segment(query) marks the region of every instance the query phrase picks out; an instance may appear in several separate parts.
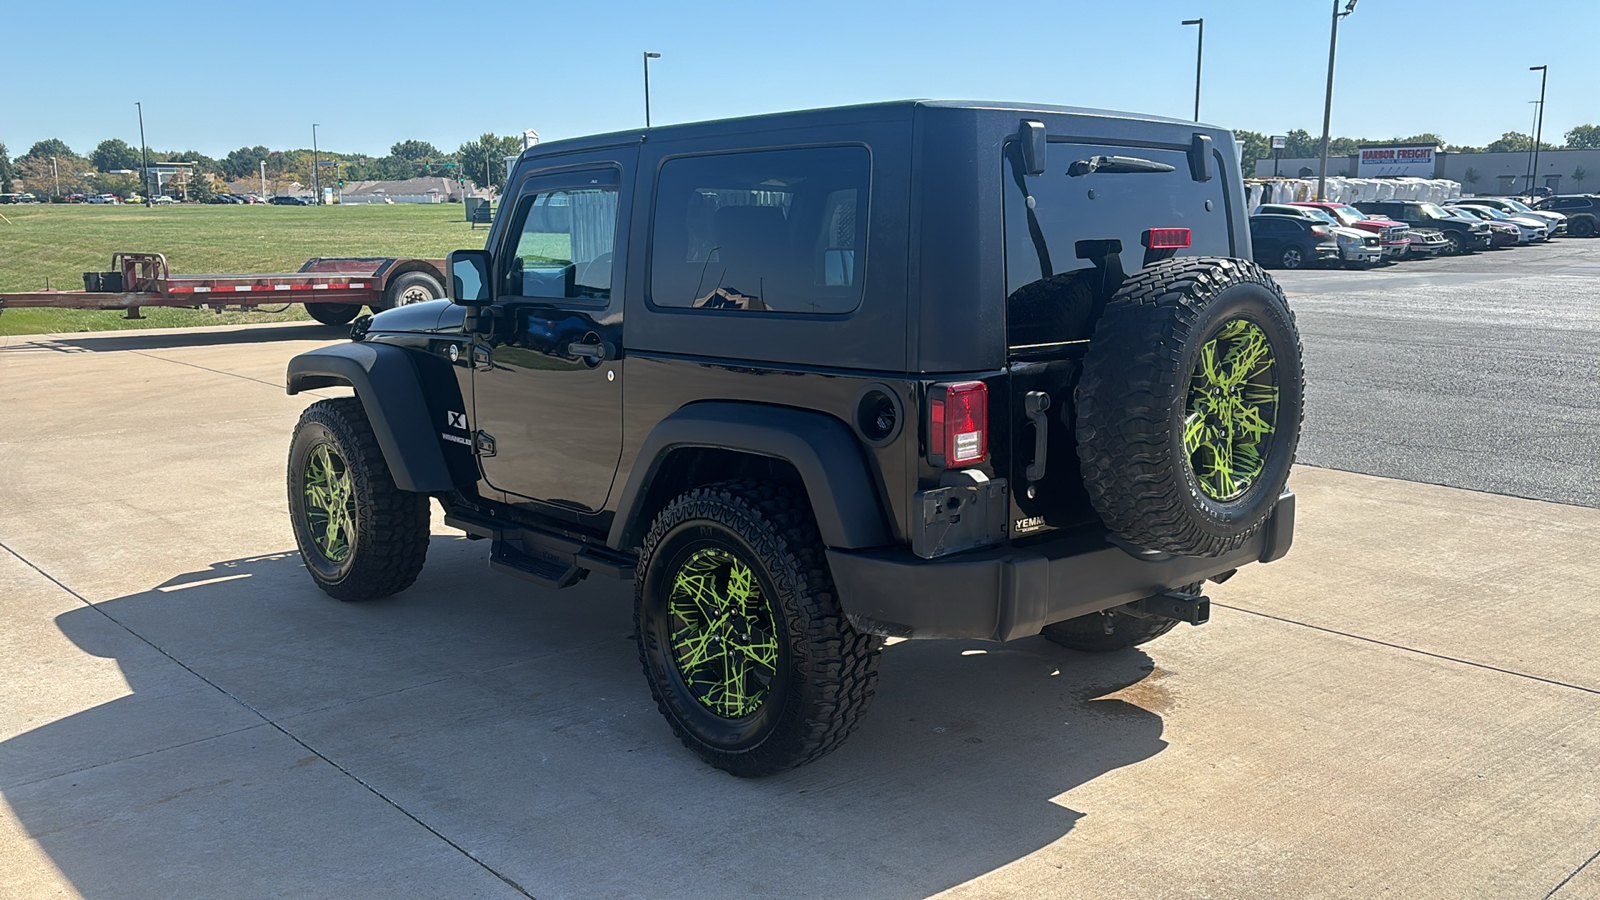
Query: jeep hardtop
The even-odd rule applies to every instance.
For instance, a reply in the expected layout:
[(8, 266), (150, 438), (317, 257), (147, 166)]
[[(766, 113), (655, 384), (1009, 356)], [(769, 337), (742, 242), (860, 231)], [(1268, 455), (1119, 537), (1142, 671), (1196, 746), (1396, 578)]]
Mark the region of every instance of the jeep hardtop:
[(447, 524), (488, 542), (490, 567), (556, 589), (592, 574), (633, 581), (639, 655), (654, 698), (679, 739), (711, 764), (740, 775), (765, 775), (827, 754), (855, 728), (872, 695), (884, 637), (1012, 640), (1040, 634), (1079, 651), (1121, 650), (1210, 615), (1202, 584), (1286, 554), (1293, 534), (1294, 496), (1284, 489), (1299, 435), (1303, 394), (1299, 338), (1281, 290), (1254, 263), (1233, 135), (1192, 122), (1046, 105), (908, 101), (660, 127), (535, 145), (516, 161), (484, 248), (451, 254), (446, 300), (401, 306), (355, 322), (351, 342), (299, 354), (288, 363), (288, 392), (348, 384), (356, 396), (312, 403), (290, 443), (288, 493), (293, 529), (307, 569), (324, 592), (346, 601), (386, 596), (412, 585), (428, 552), (430, 498), (442, 504)]

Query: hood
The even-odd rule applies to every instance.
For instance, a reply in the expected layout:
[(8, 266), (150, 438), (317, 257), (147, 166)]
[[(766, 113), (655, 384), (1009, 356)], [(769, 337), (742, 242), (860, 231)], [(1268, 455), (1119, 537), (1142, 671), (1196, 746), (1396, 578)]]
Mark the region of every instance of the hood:
[(1329, 230), (1336, 236), (1350, 238), (1355, 238), (1363, 241), (1372, 234), (1369, 231), (1353, 227), (1341, 226), (1329, 226)]
[(368, 326), (367, 331), (410, 332), (433, 332), (439, 330), (447, 308), (455, 306), (451, 301), (442, 299), (404, 305), (376, 313)]

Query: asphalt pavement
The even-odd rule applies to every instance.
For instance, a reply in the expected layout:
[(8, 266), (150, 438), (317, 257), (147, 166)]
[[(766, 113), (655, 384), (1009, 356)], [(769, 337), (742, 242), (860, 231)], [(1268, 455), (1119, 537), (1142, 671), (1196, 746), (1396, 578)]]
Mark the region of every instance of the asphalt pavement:
[(1298, 459), (1310, 465), (1595, 507), (1600, 501), (1600, 239), (1559, 238), (1542, 245), (1476, 253), (1465, 257), (1410, 261), (1367, 271), (1321, 270), (1273, 272), (1289, 296), (1304, 341), (1308, 410)]

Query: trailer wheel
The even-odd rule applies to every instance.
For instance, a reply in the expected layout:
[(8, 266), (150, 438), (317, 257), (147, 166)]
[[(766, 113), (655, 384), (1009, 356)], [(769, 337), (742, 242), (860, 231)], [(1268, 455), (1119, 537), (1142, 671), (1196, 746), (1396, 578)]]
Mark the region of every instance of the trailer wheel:
[(400, 274), (390, 281), (384, 292), (381, 306), (374, 307), (374, 312), (406, 305), (440, 299), (446, 295), (440, 282), (427, 273), (419, 271), (413, 271)]
[(327, 325), (343, 325), (351, 323), (361, 311), (361, 305), (348, 304), (306, 303), (305, 307), (308, 313), (314, 320)]

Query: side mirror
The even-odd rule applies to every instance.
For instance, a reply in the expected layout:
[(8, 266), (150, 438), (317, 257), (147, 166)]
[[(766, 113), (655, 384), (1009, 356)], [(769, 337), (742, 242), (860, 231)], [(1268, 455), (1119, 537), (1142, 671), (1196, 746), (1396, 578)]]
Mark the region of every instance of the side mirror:
[(492, 275), (491, 255), (486, 250), (456, 250), (448, 254), (447, 267), (449, 274), (447, 295), (454, 303), (465, 306), (483, 306), (494, 302)]

